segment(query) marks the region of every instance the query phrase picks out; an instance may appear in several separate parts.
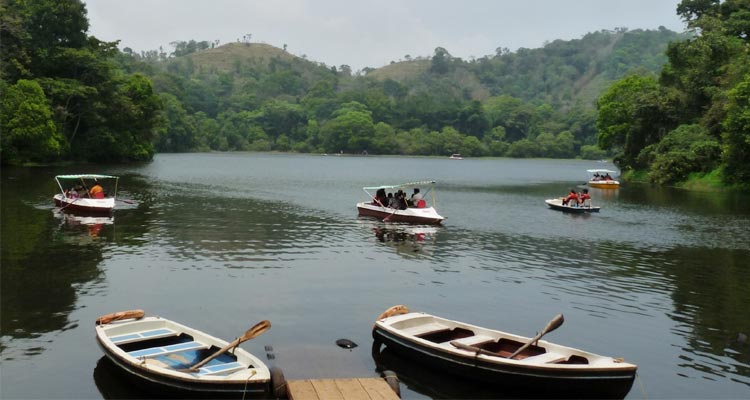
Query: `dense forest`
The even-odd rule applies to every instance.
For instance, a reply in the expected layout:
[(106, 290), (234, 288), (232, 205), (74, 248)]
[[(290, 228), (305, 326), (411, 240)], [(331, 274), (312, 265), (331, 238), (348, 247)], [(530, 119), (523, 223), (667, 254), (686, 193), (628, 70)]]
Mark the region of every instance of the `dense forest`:
[(348, 65), (329, 66), (266, 44), (250, 42), (250, 34), (234, 44), (191, 40), (172, 43), (173, 50), (133, 51), (89, 36), (85, 6), (78, 0), (2, 0), (0, 14), (2, 99), (0, 155), (6, 165), (64, 160), (93, 161), (148, 160), (157, 152), (253, 150), (364, 154), (446, 155), (576, 158), (596, 159), (614, 155), (619, 166), (626, 170), (647, 171), (653, 181), (668, 183), (684, 180), (691, 172), (719, 174), (728, 182), (746, 182), (748, 129), (747, 38), (750, 10), (747, 1), (684, 0), (677, 9), (691, 30), (683, 35), (664, 29), (598, 31), (570, 41), (555, 40), (538, 49), (497, 49), (496, 54), (464, 61), (438, 46), (430, 57), (404, 57), (384, 67), (353, 72)]
[(647, 74), (631, 75), (611, 85), (598, 101), (598, 142), (602, 148), (616, 151), (615, 163), (626, 171), (646, 171), (648, 180), (659, 183), (676, 183), (697, 177), (737, 185), (750, 185), (750, 0), (683, 0), (676, 10), (696, 35), (688, 40), (670, 43), (667, 50), (668, 62), (658, 76)]

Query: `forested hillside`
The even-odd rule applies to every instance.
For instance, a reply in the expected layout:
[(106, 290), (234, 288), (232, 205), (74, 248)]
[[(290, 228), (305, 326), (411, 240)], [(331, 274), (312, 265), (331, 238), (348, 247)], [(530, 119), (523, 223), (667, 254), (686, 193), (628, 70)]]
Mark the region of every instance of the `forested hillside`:
[(670, 184), (687, 181), (706, 181), (710, 186), (718, 183), (745, 186), (750, 185), (750, 3), (746, 0), (683, 0), (676, 10), (696, 35), (688, 40), (670, 43), (667, 50), (668, 62), (658, 76), (644, 74), (628, 76), (612, 85), (598, 101), (599, 145), (617, 152), (615, 160), (620, 167), (635, 174), (645, 171), (649, 181)]
[(446, 49), (437, 48), (431, 57), (403, 60), (379, 69), (367, 69), (354, 74), (348, 66), (330, 67), (301, 58), (273, 46), (246, 41), (218, 46), (214, 43), (192, 41), (175, 43), (176, 52), (171, 56), (154, 51), (137, 54), (127, 50), (120, 60), (124, 69), (149, 75), (162, 99), (168, 120), (167, 128), (156, 141), (158, 151), (227, 150), (263, 150), (389, 154), (444, 155), (456, 152), (471, 156), (556, 157), (605, 157), (596, 145), (594, 101), (607, 85), (631, 71), (657, 73), (666, 59), (664, 52), (669, 42), (685, 38), (662, 28), (652, 31), (599, 31), (571, 41), (558, 40), (538, 49), (521, 49), (514, 53), (502, 48), (494, 55), (467, 61), (451, 56)]
[(623, 169), (649, 170), (654, 181), (673, 182), (684, 180), (690, 172), (706, 173), (725, 168), (733, 183), (747, 178), (747, 29), (750, 13), (746, 0), (684, 0), (677, 10), (693, 30), (685, 35), (663, 29), (629, 31), (623, 28), (593, 32), (573, 41), (556, 40), (538, 49), (497, 49), (496, 54), (469, 60), (453, 57), (446, 48), (437, 47), (430, 56), (395, 60), (385, 67), (354, 72), (347, 65), (329, 66), (264, 43), (252, 43), (248, 34), (242, 42), (223, 44), (191, 40), (172, 43), (173, 51), (155, 50), (137, 52), (89, 37), (85, 6), (78, 0), (4, 0), (0, 4), (2, 123), (1, 162), (15, 164), (69, 160), (107, 161), (149, 160), (155, 151), (166, 152), (247, 150), (366, 154), (448, 155), (573, 158), (601, 158), (614, 154)]

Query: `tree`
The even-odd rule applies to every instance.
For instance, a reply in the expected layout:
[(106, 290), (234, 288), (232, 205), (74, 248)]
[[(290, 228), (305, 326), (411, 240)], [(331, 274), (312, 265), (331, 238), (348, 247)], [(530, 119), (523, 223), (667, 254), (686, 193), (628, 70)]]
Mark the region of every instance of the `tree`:
[(750, 182), (750, 73), (745, 79), (729, 92), (729, 103), (727, 111), (727, 116), (723, 124), (724, 131), (723, 138), (726, 144), (726, 149), (724, 153), (724, 160), (726, 164), (725, 177), (728, 182), (735, 183), (745, 183)]
[(0, 121), (3, 130), (0, 143), (0, 156), (2, 163), (45, 162), (57, 159), (63, 151), (64, 139), (58, 132), (52, 118), (52, 114), (41, 86), (34, 80), (20, 80), (14, 85), (8, 86), (3, 82), (0, 89), (3, 93)]
[(599, 113), (597, 121), (599, 147), (605, 150), (614, 150), (618, 153), (615, 160), (622, 168), (637, 168), (645, 166), (637, 164), (637, 156), (643, 148), (658, 141), (677, 124), (677, 94), (670, 90), (662, 87), (651, 77), (632, 75), (613, 84), (597, 101), (597, 105)]
[(359, 153), (371, 147), (371, 143), (374, 130), (374, 126), (371, 113), (362, 103), (350, 102), (344, 104), (333, 114), (334, 118), (323, 125), (320, 132), (324, 149), (328, 152), (336, 152), (341, 151)]

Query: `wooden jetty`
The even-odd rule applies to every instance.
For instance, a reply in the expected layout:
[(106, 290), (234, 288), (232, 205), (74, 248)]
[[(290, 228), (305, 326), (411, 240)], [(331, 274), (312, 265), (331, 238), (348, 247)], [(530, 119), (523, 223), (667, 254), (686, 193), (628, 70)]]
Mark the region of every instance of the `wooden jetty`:
[(398, 400), (399, 396), (383, 378), (346, 378), (344, 379), (315, 379), (291, 380), (287, 382), (287, 393), (289, 400)]

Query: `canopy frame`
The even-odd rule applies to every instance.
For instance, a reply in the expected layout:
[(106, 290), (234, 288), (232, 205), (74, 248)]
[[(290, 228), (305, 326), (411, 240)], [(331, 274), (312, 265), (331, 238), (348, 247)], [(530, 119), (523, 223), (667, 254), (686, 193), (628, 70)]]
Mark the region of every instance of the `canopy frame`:
[(85, 182), (86, 179), (92, 180), (105, 179), (115, 179), (115, 185), (112, 197), (114, 199), (116, 199), (117, 192), (119, 181), (119, 177), (117, 176), (96, 174), (74, 174), (72, 175), (59, 175), (55, 176), (55, 180), (57, 183), (62, 195), (65, 196), (65, 190), (62, 185), (60, 181), (61, 179), (66, 180), (79, 180), (82, 185), (87, 192), (89, 190)]

